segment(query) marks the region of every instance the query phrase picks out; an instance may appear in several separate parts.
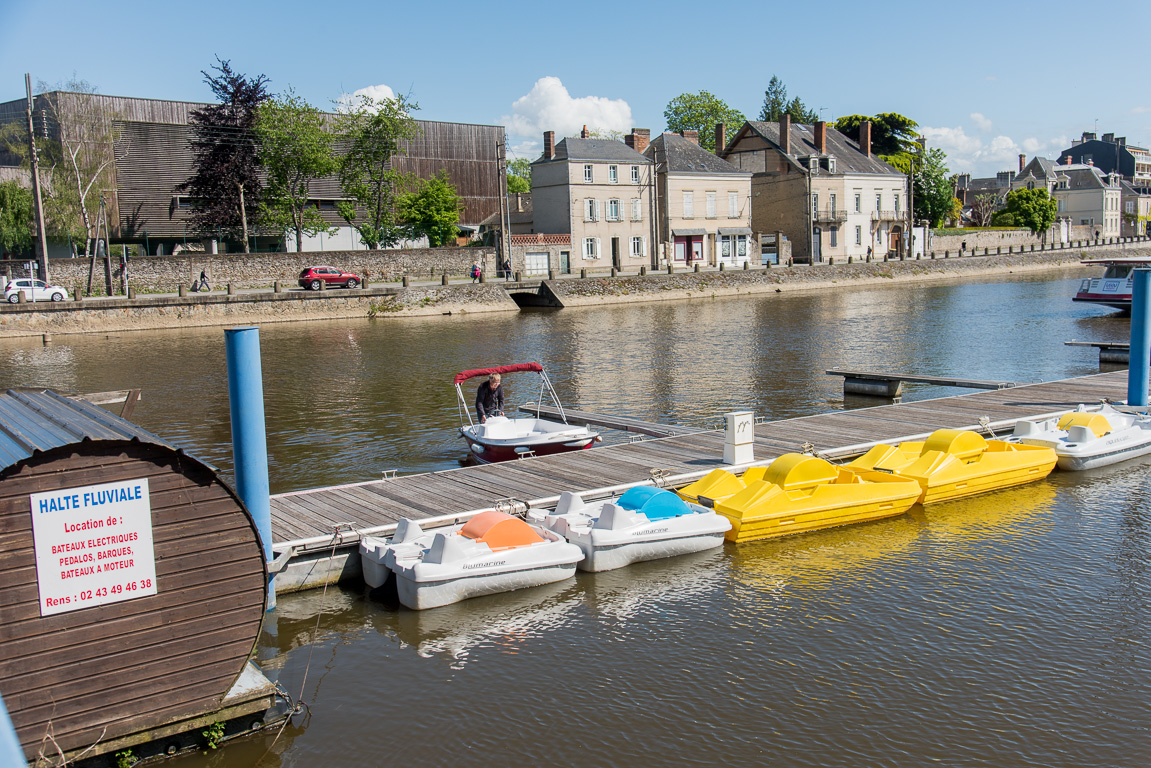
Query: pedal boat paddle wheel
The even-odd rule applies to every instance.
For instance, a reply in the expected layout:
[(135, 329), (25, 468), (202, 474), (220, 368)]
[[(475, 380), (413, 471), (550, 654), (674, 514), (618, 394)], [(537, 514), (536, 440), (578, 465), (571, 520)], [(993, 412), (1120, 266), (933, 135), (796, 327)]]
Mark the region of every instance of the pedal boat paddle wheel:
[[(467, 443), (475, 460), (481, 463), (494, 463), (527, 456), (541, 456), (589, 448), (603, 438), (588, 426), (575, 426), (568, 423), (565, 412), (545, 371), (539, 363), (523, 363), (481, 369), (466, 370), (456, 375), (454, 381), (459, 403), (461, 424), (460, 433)], [(488, 417), (484, 423), (475, 422), (469, 400), (465, 396), (461, 385), (469, 379), (497, 374), (503, 375), (523, 372), (539, 374), (541, 386), (538, 400), (542, 405), (546, 393), (557, 410), (561, 421), (533, 417), (511, 418), (501, 415)]]

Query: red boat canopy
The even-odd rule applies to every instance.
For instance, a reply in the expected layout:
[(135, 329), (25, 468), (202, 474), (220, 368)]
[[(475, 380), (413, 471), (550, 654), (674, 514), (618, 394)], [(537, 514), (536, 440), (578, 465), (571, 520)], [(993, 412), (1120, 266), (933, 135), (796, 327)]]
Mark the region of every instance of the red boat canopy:
[(519, 372), (533, 372), (542, 373), (544, 368), (538, 363), (523, 363), (480, 369), (467, 370), (457, 374), (454, 378), (454, 384), (459, 384), (473, 377), (484, 376), (494, 374), (503, 374)]

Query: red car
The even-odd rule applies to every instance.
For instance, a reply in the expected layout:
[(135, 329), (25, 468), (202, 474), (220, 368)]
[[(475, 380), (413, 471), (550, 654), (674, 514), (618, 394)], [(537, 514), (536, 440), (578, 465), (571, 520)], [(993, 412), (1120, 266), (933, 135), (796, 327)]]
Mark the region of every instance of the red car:
[(303, 288), (317, 291), (321, 289), (321, 285), (325, 283), (328, 287), (341, 286), (351, 289), (357, 288), (360, 284), (361, 280), (358, 275), (343, 271), (337, 268), (328, 266), (311, 266), (300, 273), (298, 283)]

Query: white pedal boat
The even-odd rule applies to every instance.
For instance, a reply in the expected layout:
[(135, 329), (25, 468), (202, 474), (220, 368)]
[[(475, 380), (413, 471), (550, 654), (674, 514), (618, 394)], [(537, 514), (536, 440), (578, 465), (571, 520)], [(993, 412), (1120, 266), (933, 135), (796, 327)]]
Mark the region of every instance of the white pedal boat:
[(605, 571), (617, 569), (632, 563), (694, 553), (721, 546), (732, 522), (707, 507), (684, 501), (671, 491), (649, 487), (634, 487), (612, 501), (585, 503), (578, 494), (563, 492), (555, 510), (529, 510), (528, 519), (563, 537), (580, 548), (585, 556), (576, 566), (585, 571)]
[(1089, 409), (1081, 404), (1077, 410), (1043, 420), (1020, 420), (1007, 441), (1053, 448), (1057, 457), (1057, 465), (1060, 469), (1076, 471), (1097, 468), (1151, 453), (1151, 416), (1124, 412), (1105, 404), (1100, 408)]
[(365, 581), (372, 587), (383, 586), (389, 571), (395, 573), (399, 602), (415, 611), (456, 603), (469, 598), (547, 584), (571, 577), (583, 555), (579, 547), (568, 543), (558, 534), (498, 511), (490, 510), (477, 515), (464, 524), (424, 532), (415, 521), (401, 520), (391, 541), (367, 536), (361, 540), (360, 549)]

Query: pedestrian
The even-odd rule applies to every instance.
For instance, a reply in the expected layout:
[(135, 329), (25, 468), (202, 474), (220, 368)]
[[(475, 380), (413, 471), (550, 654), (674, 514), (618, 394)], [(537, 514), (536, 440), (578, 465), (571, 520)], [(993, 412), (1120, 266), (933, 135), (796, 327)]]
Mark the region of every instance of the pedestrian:
[(472, 279), (472, 284), (477, 283), (481, 274), (481, 269), (478, 260), (474, 261), (470, 271), (470, 275)]
[(484, 424), (489, 416), (503, 416), (504, 394), (502, 387), (500, 373), (494, 373), (489, 376), (488, 380), (478, 387), (475, 405), (480, 424)]
[(966, 242), (964, 239), (961, 244), (961, 254), (966, 252)]
[(867, 248), (867, 253), (866, 255), (869, 262), (871, 258), (873, 253), (873, 251), (872, 246), (869, 245)]
[(503, 268), (505, 275), (505, 280), (508, 281), (512, 280), (511, 263), (510, 256), (506, 256), (503, 263)]

